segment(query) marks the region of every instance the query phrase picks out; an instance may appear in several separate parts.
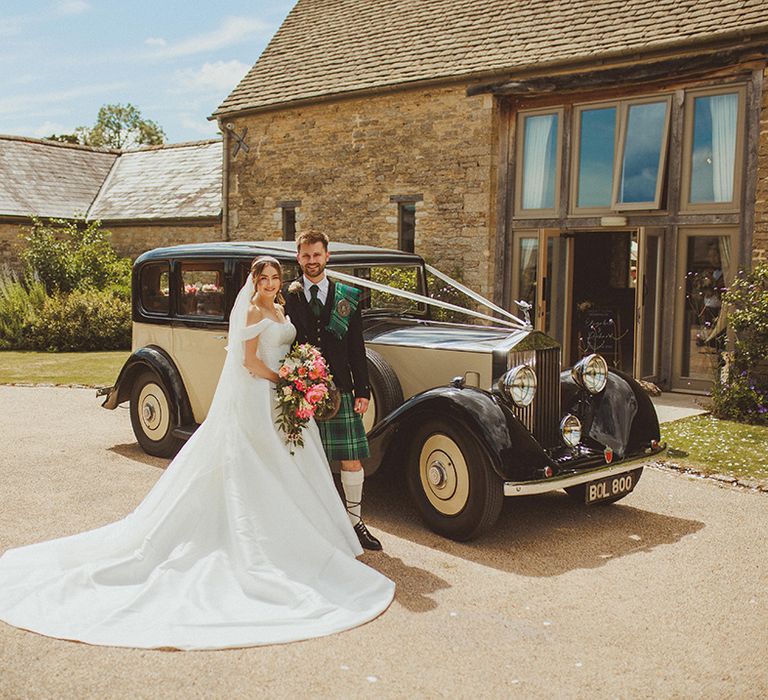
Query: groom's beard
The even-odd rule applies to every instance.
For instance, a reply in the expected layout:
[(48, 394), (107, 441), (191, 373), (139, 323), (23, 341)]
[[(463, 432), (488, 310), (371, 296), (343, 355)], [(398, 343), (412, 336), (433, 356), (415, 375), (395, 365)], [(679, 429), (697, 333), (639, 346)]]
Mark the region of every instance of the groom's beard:
[(326, 263), (310, 263), (301, 268), (304, 275), (311, 279), (316, 279), (322, 276), (326, 268)]

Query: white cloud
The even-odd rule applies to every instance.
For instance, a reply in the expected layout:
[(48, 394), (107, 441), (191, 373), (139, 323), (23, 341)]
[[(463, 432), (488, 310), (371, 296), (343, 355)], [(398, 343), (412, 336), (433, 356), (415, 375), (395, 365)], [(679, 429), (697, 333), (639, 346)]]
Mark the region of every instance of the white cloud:
[(180, 89), (187, 91), (200, 91), (222, 93), (230, 91), (242, 78), (251, 67), (237, 60), (206, 62), (198, 69), (188, 69), (175, 72)]
[(12, 17), (0, 17), (0, 37), (4, 37), (15, 36), (21, 34), (26, 20), (26, 18), (20, 16)]
[(148, 37), (144, 43), (149, 46), (163, 47), (167, 44), (166, 40), (160, 37)]
[(102, 84), (85, 85), (75, 88), (42, 93), (20, 94), (0, 98), (0, 114), (15, 113), (29, 113), (37, 107), (43, 106), (48, 110), (53, 111), (64, 103), (86, 96), (95, 94), (104, 95), (106, 100), (109, 94), (124, 89), (126, 84), (120, 83)]
[(206, 138), (214, 137), (219, 134), (217, 123), (188, 113), (181, 113), (178, 117), (179, 124), (184, 128), (192, 132), (197, 133)]
[(60, 15), (72, 15), (81, 14), (90, 9), (89, 3), (84, 0), (59, 0), (55, 4), (56, 11)]
[(176, 57), (196, 54), (224, 48), (235, 45), (244, 41), (255, 34), (271, 30), (270, 25), (256, 18), (240, 17), (225, 17), (219, 27), (213, 31), (195, 36), (159, 48), (152, 54), (156, 57)]

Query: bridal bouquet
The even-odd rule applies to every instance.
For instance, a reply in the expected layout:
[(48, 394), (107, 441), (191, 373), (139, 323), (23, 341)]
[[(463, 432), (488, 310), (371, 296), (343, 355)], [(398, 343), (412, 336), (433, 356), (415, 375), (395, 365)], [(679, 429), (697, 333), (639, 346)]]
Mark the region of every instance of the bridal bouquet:
[(319, 349), (310, 344), (296, 344), (285, 357), (278, 371), (278, 379), (276, 389), (279, 414), (276, 420), (277, 427), (285, 434), (285, 440), (292, 453), (295, 446), (303, 447), (302, 431), (311, 418), (326, 418), (337, 410), (337, 395), (328, 366)]

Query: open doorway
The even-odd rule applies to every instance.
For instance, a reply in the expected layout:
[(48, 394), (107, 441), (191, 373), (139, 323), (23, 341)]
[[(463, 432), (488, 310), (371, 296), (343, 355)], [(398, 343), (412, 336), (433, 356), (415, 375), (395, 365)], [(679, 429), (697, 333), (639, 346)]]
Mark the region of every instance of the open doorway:
[(630, 374), (634, 374), (635, 311), (637, 279), (637, 234), (630, 231), (572, 233), (573, 253), (573, 282), (571, 300), (571, 365), (586, 354), (597, 352), (604, 356), (609, 365)]

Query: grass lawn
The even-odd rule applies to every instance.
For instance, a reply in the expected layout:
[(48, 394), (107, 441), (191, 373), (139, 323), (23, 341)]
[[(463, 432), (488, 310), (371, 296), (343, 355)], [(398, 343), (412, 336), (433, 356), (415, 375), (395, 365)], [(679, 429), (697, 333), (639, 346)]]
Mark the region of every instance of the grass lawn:
[(700, 415), (661, 424), (662, 441), (667, 441), (669, 449), (661, 460), (707, 474), (726, 474), (747, 483), (753, 481), (768, 485), (768, 427), (749, 425), (718, 419), (710, 415)]
[(74, 384), (89, 386), (110, 386), (114, 384), (121, 368), (130, 353), (125, 351), (74, 353), (50, 353), (1, 351), (0, 356), (0, 384), (22, 383), (67, 385)]

